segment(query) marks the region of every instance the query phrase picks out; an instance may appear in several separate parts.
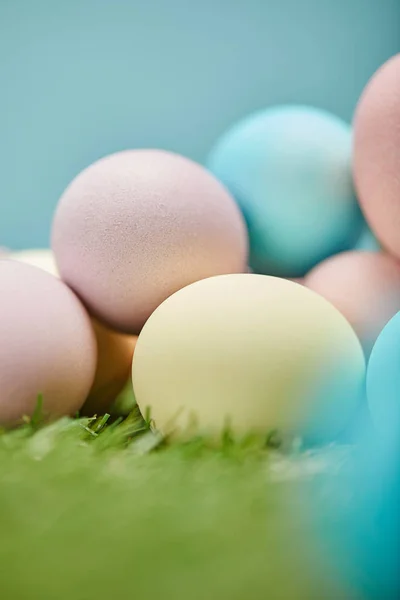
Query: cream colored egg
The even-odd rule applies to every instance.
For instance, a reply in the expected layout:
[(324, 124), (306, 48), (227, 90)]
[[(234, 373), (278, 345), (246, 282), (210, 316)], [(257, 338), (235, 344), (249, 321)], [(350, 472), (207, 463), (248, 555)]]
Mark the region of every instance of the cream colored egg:
[(32, 249), (30, 250), (26, 250), (14, 252), (10, 254), (9, 258), (40, 268), (49, 273), (53, 275), (58, 277), (58, 272), (55, 260), (52, 251), (48, 249)]
[(326, 300), (303, 286), (281, 278), (250, 274), (239, 274), (213, 277), (188, 286), (173, 295), (160, 305), (146, 323), (138, 339), (133, 362), (132, 377), (135, 395), (143, 414), (149, 409), (156, 428), (166, 434), (185, 437), (200, 433), (218, 435), (227, 425), (237, 434), (275, 430), (316, 439), (330, 438), (345, 428), (359, 403), (365, 375), (364, 355), (356, 335), (344, 317)]
[[(129, 379), (134, 349), (136, 342), (136, 336), (130, 336), (116, 332), (99, 323), (96, 319), (92, 318), (92, 325), (95, 333), (97, 344), (97, 363), (94, 381), (88, 397), (81, 410), (81, 414), (90, 415), (103, 413), (108, 410)], [(55, 276), (59, 276), (53, 253), (50, 249), (34, 249), (12, 253), (9, 258), (38, 267)]]

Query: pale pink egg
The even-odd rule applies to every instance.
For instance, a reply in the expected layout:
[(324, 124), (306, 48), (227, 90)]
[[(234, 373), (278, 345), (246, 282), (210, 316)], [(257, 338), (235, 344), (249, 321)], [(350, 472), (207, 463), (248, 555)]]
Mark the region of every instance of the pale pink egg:
[(400, 92), (400, 54), (397, 54), (385, 63), (374, 75), (365, 88), (357, 106), (354, 122), (354, 178), (361, 206), (371, 228), (384, 247), (400, 259)]
[[(80, 412), (86, 415), (102, 414), (110, 409), (111, 405), (127, 383), (130, 375), (134, 349), (136, 344), (136, 336), (131, 336), (114, 331), (99, 323), (96, 319), (92, 318), (91, 322), (95, 333), (97, 345), (97, 363), (94, 380), (88, 396)], [(59, 276), (53, 253), (50, 249), (31, 249), (10, 254), (11, 259), (37, 267), (58, 278)]]
[(51, 417), (75, 414), (82, 406), (93, 383), (96, 364), (96, 341), (88, 314), (76, 296), (64, 283), (41, 269), (13, 260), (0, 260), (0, 425), (15, 425), (25, 416), (32, 416), (40, 394), (43, 399), (43, 415)]
[(319, 264), (305, 278), (305, 285), (330, 301), (348, 320), (358, 335), (367, 354), (370, 352), (372, 346), (383, 327), (400, 309), (400, 263), (394, 258), (387, 254), (381, 252), (359, 251), (351, 251), (338, 254)]
[(61, 277), (83, 300), (91, 313), (108, 326), (126, 333), (137, 334), (153, 311), (169, 296), (186, 285), (214, 275), (243, 272), (247, 261), (247, 233), (242, 216), (234, 200), (220, 182), (203, 167), (182, 156), (161, 150), (133, 150), (114, 154), (97, 161), (78, 175), (64, 192), (56, 210), (52, 233), (52, 245)]

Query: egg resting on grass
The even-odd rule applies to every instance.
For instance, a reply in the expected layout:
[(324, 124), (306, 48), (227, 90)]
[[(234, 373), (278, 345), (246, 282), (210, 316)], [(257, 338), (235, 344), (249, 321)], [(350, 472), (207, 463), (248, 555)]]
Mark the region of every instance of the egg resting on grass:
[(367, 355), (371, 350), (372, 346), (383, 327), (400, 308), (400, 262), (391, 256), (382, 252), (360, 251), (352, 251), (339, 254), (325, 261), (313, 269), (305, 278), (305, 285), (330, 301), (346, 318), (353, 327), (360, 339)]
[(0, 424), (5, 425), (17, 425), (24, 416), (31, 416), (36, 408), (39, 394), (43, 396), (43, 416), (50, 417), (74, 414), (81, 409), (93, 382), (96, 364), (96, 342), (88, 314), (76, 296), (64, 283), (38, 268), (12, 260), (0, 260)]
[(261, 275), (241, 274), (214, 277), (189, 285), (166, 300), (150, 317), (139, 336), (133, 362), (132, 377), (135, 397), (143, 414), (149, 409), (156, 428), (163, 433), (185, 438), (195, 434), (218, 436), (227, 425), (235, 435), (253, 432), (267, 433), (276, 429), (285, 434), (301, 435), (311, 441), (331, 439), (345, 428), (358, 406), (365, 376), (364, 356), (357, 337), (343, 316), (326, 300), (303, 286), (284, 279)]
[(400, 218), (400, 54), (397, 54), (384, 64), (372, 77), (365, 88), (358, 103), (354, 120), (354, 176), (360, 203), (372, 230), (384, 247), (400, 259), (400, 238), (399, 234)]
[(148, 317), (164, 299), (187, 284), (213, 275), (244, 271), (247, 263), (247, 232), (240, 212), (227, 190), (201, 166), (183, 156), (160, 150), (132, 150), (111, 155), (94, 163), (77, 176), (64, 193), (57, 208), (53, 224), (52, 245), (61, 276), (78, 294), (96, 317), (111, 327), (129, 333), (138, 333)]
[(351, 172), (351, 131), (349, 125), (330, 113), (310, 107), (288, 105), (269, 108), (249, 116), (231, 127), (217, 142), (208, 159), (208, 167), (227, 187), (235, 197), (247, 222), (250, 242), (250, 265), (255, 272), (288, 277), (300, 277), (326, 257), (352, 247), (359, 236), (363, 221), (354, 193)]
[[(130, 375), (133, 354), (137, 337), (127, 335), (111, 330), (92, 318), (91, 322), (96, 337), (97, 349), (97, 363), (94, 381), (87, 398), (81, 410), (81, 414), (92, 416), (94, 414), (102, 414), (108, 410), (129, 379)], [(33, 249), (12, 253), (9, 257), (13, 259), (35, 266), (57, 277), (59, 276), (53, 253), (50, 249)]]

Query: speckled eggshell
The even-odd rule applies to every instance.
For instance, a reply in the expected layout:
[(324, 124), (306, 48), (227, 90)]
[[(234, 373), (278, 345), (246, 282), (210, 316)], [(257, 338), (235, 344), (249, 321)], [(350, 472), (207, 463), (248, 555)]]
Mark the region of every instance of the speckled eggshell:
[[(91, 319), (97, 343), (97, 363), (94, 380), (88, 396), (80, 412), (85, 415), (102, 414), (108, 410), (129, 379), (134, 349), (136, 342), (136, 336), (130, 336), (116, 332), (101, 324), (95, 318)], [(53, 253), (50, 249), (33, 249), (12, 253), (10, 258), (35, 266), (57, 277), (59, 276)]]
[(13, 425), (21, 421), (22, 417), (32, 415), (37, 403), (38, 394), (43, 394), (43, 412), (47, 416), (73, 415), (80, 409), (92, 385), (96, 366), (96, 343), (88, 314), (76, 296), (64, 283), (40, 269), (12, 260), (0, 260), (0, 424)]
[(344, 318), (329, 302), (303, 286), (281, 278), (250, 274), (239, 274), (214, 277), (189, 285), (166, 300), (150, 317), (139, 336), (133, 361), (132, 378), (136, 399), (143, 414), (148, 409), (157, 429), (166, 434), (184, 438), (197, 433), (218, 436), (227, 425), (237, 435), (253, 432), (267, 433), (276, 429), (287, 435), (302, 435), (309, 440), (330, 439), (345, 427), (358, 405), (365, 375), (365, 362), (360, 344), (353, 330)]
[(400, 54), (397, 54), (384, 64), (373, 76), (364, 90), (357, 107), (354, 120), (354, 176), (361, 206), (374, 233), (385, 248), (400, 259), (400, 92)]
[(351, 169), (352, 136), (350, 126), (332, 114), (312, 107), (287, 105), (267, 108), (240, 121), (223, 134), (211, 152), (207, 162), (209, 169), (225, 184), (237, 201), (247, 222), (250, 242), (250, 265), (255, 272), (286, 277), (301, 277), (322, 260), (335, 253), (352, 248), (361, 230), (363, 219), (354, 193)]
[(339, 254), (322, 263), (312, 270), (305, 279), (305, 285), (326, 298), (345, 316), (357, 333), (367, 354), (370, 352), (372, 346), (381, 330), (390, 319), (400, 308), (400, 263), (389, 255), (382, 252), (360, 251), (353, 251)]
[(200, 165), (179, 155), (159, 150), (133, 150), (115, 154), (98, 161), (82, 172), (69, 186), (60, 200), (53, 223), (52, 244), (61, 276), (82, 298), (92, 314), (111, 327), (129, 333), (137, 333), (154, 310), (165, 298), (184, 286), (200, 279), (219, 274), (244, 271), (247, 263), (247, 233), (243, 219), (234, 201), (222, 185)]

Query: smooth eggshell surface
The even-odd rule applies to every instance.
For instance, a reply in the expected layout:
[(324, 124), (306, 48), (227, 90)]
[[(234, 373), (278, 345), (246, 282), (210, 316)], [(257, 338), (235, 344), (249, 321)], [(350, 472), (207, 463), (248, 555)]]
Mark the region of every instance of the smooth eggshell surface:
[(47, 416), (73, 415), (80, 409), (92, 385), (96, 366), (96, 343), (88, 314), (73, 292), (61, 281), (38, 268), (12, 260), (0, 260), (0, 424), (11, 425), (18, 423), (24, 415), (31, 416), (36, 406), (39, 393), (43, 395), (43, 412)]
[(148, 409), (157, 429), (164, 433), (184, 437), (199, 433), (218, 435), (226, 425), (238, 434), (246, 434), (252, 431), (266, 433), (275, 428), (290, 434), (299, 434), (314, 440), (330, 438), (347, 425), (358, 404), (365, 374), (364, 356), (358, 339), (347, 321), (330, 303), (301, 285), (280, 278), (249, 274), (213, 277), (188, 286), (167, 299), (150, 317), (139, 336), (133, 362), (132, 380), (136, 398), (142, 413)]
[(352, 249), (353, 250), (378, 252), (382, 249), (380, 244), (371, 230), (365, 222), (361, 234), (357, 240), (356, 243)]
[(59, 276), (53, 253), (50, 249), (40, 248), (42, 249), (33, 249), (20, 251), (11, 253), (8, 257), (14, 260), (37, 267), (56, 277)]
[[(116, 332), (101, 324), (92, 317), (91, 322), (96, 337), (97, 347), (97, 363), (93, 385), (80, 413), (91, 416), (96, 413), (101, 414), (108, 410), (129, 379), (134, 349), (136, 342), (136, 336), (130, 336)], [(10, 258), (35, 266), (57, 277), (59, 276), (53, 253), (50, 249), (34, 249), (12, 253)]]
[(400, 258), (400, 80), (400, 54), (397, 54), (384, 64), (374, 75), (367, 85), (359, 101), (354, 118), (354, 176), (361, 206), (373, 231), (386, 249)]
[(52, 244), (61, 276), (82, 298), (92, 314), (110, 326), (128, 333), (137, 333), (154, 310), (164, 299), (179, 289), (197, 280), (219, 274), (244, 271), (247, 261), (247, 233), (243, 219), (234, 201), (222, 185), (201, 166), (179, 155), (159, 150), (133, 150), (114, 154), (96, 162), (81, 173), (69, 186), (60, 200), (53, 223)]
[(394, 460), (398, 460), (398, 451), (400, 439), (400, 397), (399, 393), (400, 387), (400, 311), (388, 322), (380, 334), (372, 350), (368, 364), (367, 377), (367, 399), (374, 424), (376, 428), (386, 441), (394, 442), (396, 446), (396, 452)]
[(389, 320), (400, 308), (400, 263), (389, 255), (381, 252), (361, 251), (353, 251), (339, 254), (322, 263), (312, 270), (305, 279), (305, 285), (330, 301), (346, 318), (355, 330), (368, 354), (380, 331)]
[(137, 338), (136, 336), (129, 336), (109, 329), (97, 321), (93, 319), (92, 323), (96, 337), (98, 353), (98, 359), (94, 382), (87, 399), (80, 413), (91, 416), (94, 414), (103, 414), (108, 411), (114, 401), (125, 386), (130, 376), (133, 356)]
[(288, 277), (301, 277), (320, 261), (333, 254), (352, 247), (361, 231), (362, 216), (354, 194), (351, 171), (351, 127), (333, 115), (315, 108), (299, 106), (281, 106), (269, 108), (248, 117), (236, 124), (222, 136), (211, 153), (208, 162), (209, 168), (227, 187), (235, 197), (247, 222), (250, 241), (250, 265), (255, 272)]

